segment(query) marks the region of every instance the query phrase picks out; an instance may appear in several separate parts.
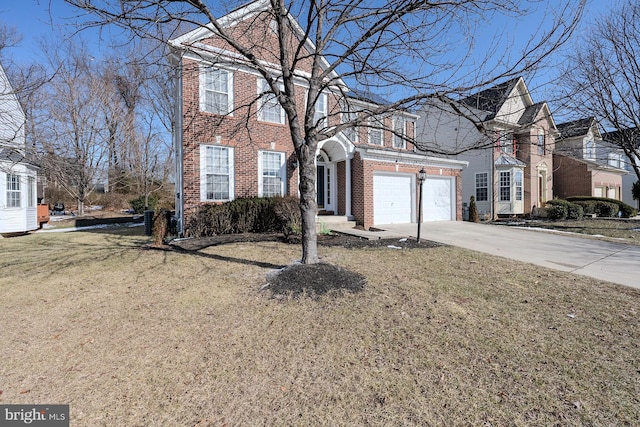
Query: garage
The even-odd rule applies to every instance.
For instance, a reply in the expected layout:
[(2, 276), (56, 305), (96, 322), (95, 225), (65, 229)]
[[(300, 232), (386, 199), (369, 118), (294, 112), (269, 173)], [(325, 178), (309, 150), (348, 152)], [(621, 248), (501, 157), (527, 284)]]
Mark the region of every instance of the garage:
[(415, 218), (414, 211), (415, 202), (413, 204), (412, 189), (413, 175), (391, 174), (373, 174), (373, 192), (374, 224), (392, 224), (411, 223), (413, 218)]
[(452, 177), (428, 176), (423, 185), (423, 221), (446, 221), (455, 220), (456, 216), (455, 207), (455, 179)]

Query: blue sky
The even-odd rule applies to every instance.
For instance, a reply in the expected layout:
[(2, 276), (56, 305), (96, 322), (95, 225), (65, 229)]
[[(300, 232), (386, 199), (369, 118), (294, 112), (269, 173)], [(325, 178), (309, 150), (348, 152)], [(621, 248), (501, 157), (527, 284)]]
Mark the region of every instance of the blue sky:
[[(41, 54), (38, 45), (40, 39), (51, 34), (54, 28), (67, 36), (71, 36), (75, 30), (71, 23), (82, 14), (69, 6), (62, 0), (0, 0), (0, 20), (3, 24), (15, 27), (23, 37), (22, 46), (10, 50), (11, 57), (18, 64), (26, 64), (39, 61)], [(588, 31), (589, 26), (618, 2), (624, 0), (588, 0), (587, 9), (583, 22), (575, 35), (579, 36), (582, 32)], [(534, 96), (534, 101), (541, 101), (547, 99), (552, 84), (548, 84), (553, 79), (553, 66), (540, 72), (527, 81), (528, 85)], [(527, 18), (525, 24), (517, 23), (517, 28), (513, 22), (509, 23), (499, 21), (492, 21), (494, 28), (516, 28), (517, 34), (515, 42), (521, 41), (527, 37), (527, 31), (534, 31), (537, 26), (536, 20), (544, 20), (549, 18), (538, 12)], [(96, 30), (86, 30), (81, 33), (84, 39), (91, 42), (93, 48), (97, 50), (108, 48), (108, 31), (100, 33)], [(561, 61), (561, 55), (556, 55), (555, 62)], [(544, 0), (538, 7), (547, 7)], [(517, 39), (522, 35), (522, 40)], [(549, 0), (552, 5), (553, 0)]]

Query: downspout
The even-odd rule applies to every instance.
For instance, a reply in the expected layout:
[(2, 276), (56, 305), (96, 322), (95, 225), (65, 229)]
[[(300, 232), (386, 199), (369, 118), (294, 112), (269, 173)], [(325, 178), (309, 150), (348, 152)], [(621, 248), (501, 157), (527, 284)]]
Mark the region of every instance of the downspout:
[(184, 237), (184, 186), (183, 165), (184, 161), (183, 154), (183, 117), (182, 64), (182, 56), (179, 56), (177, 67), (176, 80), (176, 90), (175, 97), (176, 101), (175, 110), (174, 143), (176, 160), (175, 164), (176, 168), (176, 197), (175, 201), (177, 217), (176, 231), (179, 237)]

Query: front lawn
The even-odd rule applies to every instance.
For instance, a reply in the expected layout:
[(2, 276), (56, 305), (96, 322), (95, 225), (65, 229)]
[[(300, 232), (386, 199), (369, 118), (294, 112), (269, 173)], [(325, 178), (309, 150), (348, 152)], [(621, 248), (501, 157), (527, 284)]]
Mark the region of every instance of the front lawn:
[(275, 299), (260, 289), (268, 272), (296, 260), (300, 247), (272, 241), (217, 245), (191, 252), (143, 248), (148, 239), (137, 229), (40, 234), (0, 240), (0, 353), (0, 404), (70, 403), (72, 426), (364, 425), (501, 426), (561, 425), (640, 426), (640, 291), (583, 277), (446, 246), (414, 249), (320, 247), (322, 259), (365, 275), (368, 283), (362, 292), (315, 298)]
[(541, 220), (522, 222), (512, 222), (509, 224), (530, 227), (542, 228), (565, 232), (577, 233), (598, 238), (602, 238), (620, 243), (624, 243), (640, 245), (640, 220), (636, 219), (585, 219), (581, 220), (567, 220), (553, 221)]

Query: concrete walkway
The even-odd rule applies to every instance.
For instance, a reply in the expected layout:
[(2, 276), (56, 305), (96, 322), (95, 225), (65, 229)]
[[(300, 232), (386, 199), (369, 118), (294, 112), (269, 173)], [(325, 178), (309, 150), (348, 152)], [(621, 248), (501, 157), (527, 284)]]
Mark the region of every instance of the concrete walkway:
[[(491, 225), (457, 221), (444, 221), (442, 222), (426, 222), (422, 224), (421, 238), (542, 266), (583, 275), (640, 289), (640, 247), (541, 231), (523, 229), (507, 226)], [(417, 224), (376, 225), (376, 227), (385, 230), (385, 235), (394, 234), (398, 237), (415, 237), (417, 233)]]

